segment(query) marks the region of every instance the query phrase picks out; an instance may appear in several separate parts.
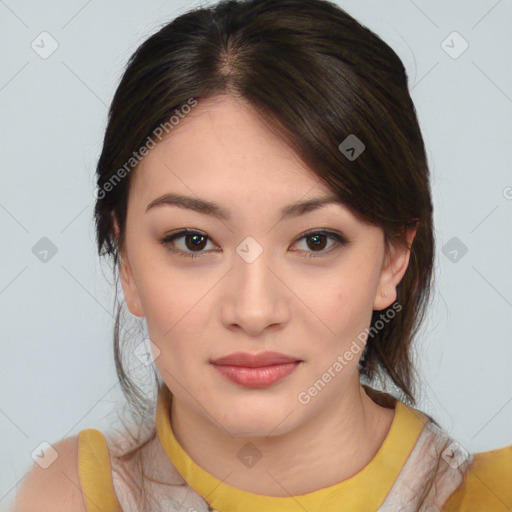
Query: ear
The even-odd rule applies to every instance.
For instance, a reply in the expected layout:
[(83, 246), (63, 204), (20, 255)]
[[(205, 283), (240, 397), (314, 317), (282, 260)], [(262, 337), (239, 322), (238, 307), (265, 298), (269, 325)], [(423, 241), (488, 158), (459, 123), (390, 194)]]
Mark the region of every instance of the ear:
[(382, 268), (379, 280), (373, 308), (375, 310), (381, 310), (385, 309), (395, 302), (397, 297), (397, 292), (396, 288), (406, 271), (409, 263), (411, 245), (416, 234), (417, 228), (407, 230), (406, 239), (407, 237), (408, 248), (402, 247), (389, 243)]
[[(119, 250), (119, 263), (121, 283), (125, 301), (131, 314), (137, 317), (144, 317), (144, 312), (142, 308), (138, 291), (131, 266), (128, 257), (125, 244)], [(116, 239), (118, 239), (119, 229), (116, 221), (114, 218), (113, 222)]]

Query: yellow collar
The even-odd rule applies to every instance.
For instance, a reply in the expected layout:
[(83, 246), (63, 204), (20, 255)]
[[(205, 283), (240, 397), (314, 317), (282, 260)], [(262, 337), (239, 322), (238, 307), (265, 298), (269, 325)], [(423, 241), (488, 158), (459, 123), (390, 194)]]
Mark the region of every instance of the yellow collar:
[(177, 441), (171, 428), (169, 404), (159, 392), (156, 410), (156, 425), (158, 437), (169, 459), (189, 486), (207, 501), (212, 509), (222, 512), (305, 512), (321, 512), (332, 511), (377, 510), (387, 496), (413, 448), (427, 419), (423, 414), (399, 401), (396, 402), (394, 419), (387, 436), (373, 459), (360, 471), (355, 475), (334, 485), (305, 494), (288, 497), (275, 497), (259, 495), (230, 486), (216, 478), (196, 464)]

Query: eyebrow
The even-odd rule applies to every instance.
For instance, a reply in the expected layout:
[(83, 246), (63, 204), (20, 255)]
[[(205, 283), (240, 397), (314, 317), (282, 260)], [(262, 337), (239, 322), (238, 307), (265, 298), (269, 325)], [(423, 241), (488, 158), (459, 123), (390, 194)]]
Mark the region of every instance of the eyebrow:
[[(194, 197), (171, 193), (167, 193), (151, 201), (146, 208), (146, 213), (151, 209), (167, 205), (175, 206), (185, 209), (189, 209), (202, 214), (211, 216), (220, 220), (231, 220), (231, 215), (230, 211), (219, 205), (213, 202)], [(336, 196), (331, 195), (327, 196), (318, 197), (294, 203), (282, 208), (280, 220), (282, 220), (303, 215), (312, 211), (317, 210), (329, 204), (337, 204), (344, 205), (345, 203)]]

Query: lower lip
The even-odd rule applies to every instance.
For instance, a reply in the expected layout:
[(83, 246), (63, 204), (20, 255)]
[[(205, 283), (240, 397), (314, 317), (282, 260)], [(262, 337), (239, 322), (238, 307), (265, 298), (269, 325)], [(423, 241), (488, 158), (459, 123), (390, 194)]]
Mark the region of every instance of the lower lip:
[(271, 365), (271, 366), (253, 368), (236, 366), (218, 365), (213, 365), (223, 376), (236, 383), (249, 388), (263, 388), (271, 385), (291, 374), (299, 366), (299, 361), (292, 363)]

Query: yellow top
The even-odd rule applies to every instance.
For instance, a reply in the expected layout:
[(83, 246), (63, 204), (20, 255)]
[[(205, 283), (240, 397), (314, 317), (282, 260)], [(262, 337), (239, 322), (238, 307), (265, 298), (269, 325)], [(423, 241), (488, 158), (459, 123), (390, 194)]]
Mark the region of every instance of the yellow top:
[(468, 512), (473, 511), (498, 512), (512, 512), (512, 444), (503, 448), (474, 454), (474, 460), (468, 470), (464, 483), (448, 500), (443, 508), (443, 512)]
[(100, 431), (90, 428), (82, 431), (78, 434), (79, 457), (78, 462), (79, 478), (83, 497), (87, 512), (122, 512), (122, 511), (114, 491), (108, 447), (104, 436)]
[[(357, 474), (339, 483), (306, 494), (289, 497), (270, 497), (251, 493), (225, 484), (198, 466), (188, 455), (177, 441), (173, 433), (170, 422), (169, 406), (159, 393), (156, 411), (156, 425), (158, 437), (165, 452), (184, 480), (196, 493), (205, 498), (212, 509), (221, 512), (245, 512), (250, 511), (279, 512), (306, 511), (310, 512), (341, 511), (377, 511), (384, 501), (416, 443), (427, 419), (418, 411), (398, 401), (395, 408), (395, 414), (389, 433), (373, 459)], [(443, 511), (474, 512), (503, 512), (512, 510), (512, 445), (500, 449), (475, 454), (464, 481), (446, 502)], [(123, 512), (114, 491), (107, 443), (102, 433), (94, 429), (87, 429), (79, 432), (79, 469), (81, 485), (87, 512)]]

